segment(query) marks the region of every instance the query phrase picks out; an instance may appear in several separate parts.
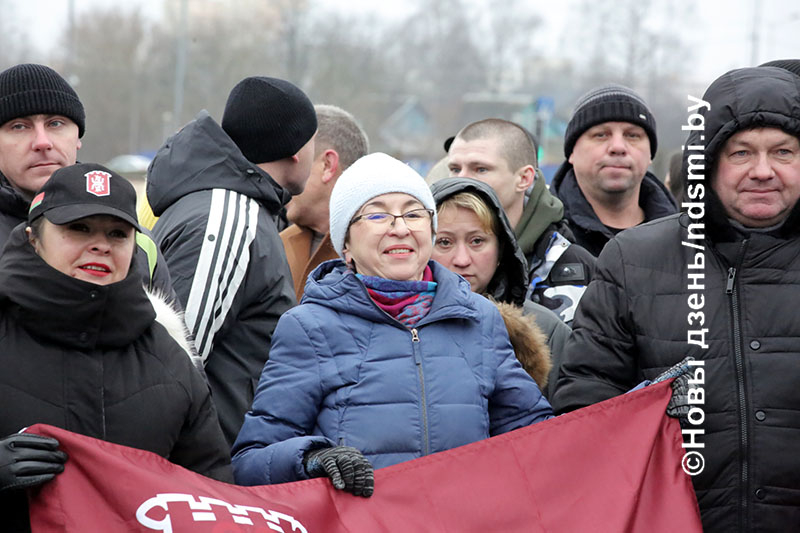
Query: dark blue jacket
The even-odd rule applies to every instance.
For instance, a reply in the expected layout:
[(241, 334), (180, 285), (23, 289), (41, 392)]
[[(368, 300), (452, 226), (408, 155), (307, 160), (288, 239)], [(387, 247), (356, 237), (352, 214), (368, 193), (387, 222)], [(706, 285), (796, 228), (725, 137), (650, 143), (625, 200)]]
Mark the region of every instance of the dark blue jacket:
[(431, 310), (411, 331), (383, 311), (372, 301), (362, 283), (339, 259), (323, 263), (309, 276), (302, 304), (282, 316), (275, 331), (270, 357), (262, 373), (252, 408), (232, 449), (236, 483), (246, 485), (270, 484), (307, 479), (301, 460), (308, 449), (345, 444), (359, 449), (378, 468), (460, 446), (544, 420), (552, 415), (551, 406), (515, 358), (502, 318), (495, 305), (471, 291), (469, 283), (433, 261), (429, 263), (438, 286)]

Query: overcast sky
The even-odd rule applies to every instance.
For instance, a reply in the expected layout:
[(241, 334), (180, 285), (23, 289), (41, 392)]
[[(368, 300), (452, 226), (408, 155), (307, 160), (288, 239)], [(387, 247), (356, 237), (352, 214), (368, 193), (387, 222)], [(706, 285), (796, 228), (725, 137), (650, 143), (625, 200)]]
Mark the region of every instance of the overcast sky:
[[(692, 4), (698, 15), (691, 20), (656, 20), (654, 24), (663, 24), (669, 31), (682, 36), (689, 43), (693, 56), (687, 71), (700, 83), (706, 84), (729, 69), (750, 65), (753, 54), (753, 43), (757, 46), (756, 64), (772, 59), (800, 57), (800, 3), (791, 0), (653, 0), (657, 2), (671, 1), (676, 6)], [(4, 26), (8, 23), (23, 29), (29, 41), (43, 51), (53, 45), (67, 18), (68, 0), (0, 0)], [(550, 0), (530, 0), (528, 5), (538, 8), (544, 22), (538, 38), (552, 55), (562, 54), (563, 43), (574, 31), (575, 12), (580, 6), (580, 0), (569, 0), (559, 4)], [(323, 0), (335, 9), (347, 9), (362, 12), (372, 10), (385, 17), (402, 16), (412, 2), (376, 2), (372, 0)], [(163, 0), (128, 0), (122, 3), (117, 0), (74, 0), (77, 14), (99, 6), (139, 5), (143, 13), (159, 16)], [(235, 10), (236, 0), (214, 0), (229, 5)], [(752, 38), (755, 25), (757, 38)], [(41, 59), (33, 56), (30, 60)]]

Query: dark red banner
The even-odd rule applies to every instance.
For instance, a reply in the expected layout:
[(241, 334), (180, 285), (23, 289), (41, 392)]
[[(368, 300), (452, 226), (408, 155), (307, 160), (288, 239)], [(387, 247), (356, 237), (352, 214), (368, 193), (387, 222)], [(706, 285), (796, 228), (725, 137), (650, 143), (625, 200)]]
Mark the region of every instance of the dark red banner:
[(379, 470), (375, 474), (375, 495), (367, 500), (334, 490), (326, 478), (272, 486), (240, 487), (211, 480), (172, 464), (154, 454), (93, 439), (46, 425), (33, 426), (29, 431), (58, 438), (69, 457), (64, 473), (31, 495), (31, 519), (33, 533), (137, 532), (192, 533), (284, 532), (309, 533), (425, 531), (462, 533), (477, 532), (662, 532), (701, 533), (701, 524), (691, 481), (681, 468), (682, 449), (679, 423), (663, 414), (671, 392), (668, 383), (658, 384), (515, 432)]

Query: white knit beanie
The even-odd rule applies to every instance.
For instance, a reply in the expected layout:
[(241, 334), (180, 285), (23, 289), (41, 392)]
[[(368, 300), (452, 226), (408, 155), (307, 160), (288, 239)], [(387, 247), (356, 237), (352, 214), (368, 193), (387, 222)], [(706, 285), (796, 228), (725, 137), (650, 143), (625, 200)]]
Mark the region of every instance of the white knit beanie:
[(373, 153), (360, 158), (344, 171), (335, 184), (330, 197), (330, 233), (333, 247), (342, 258), (345, 236), (351, 220), (357, 211), (372, 198), (389, 193), (405, 193), (419, 200), (425, 208), (433, 211), (433, 232), (437, 227), (436, 207), (431, 191), (422, 177), (408, 165), (384, 153)]

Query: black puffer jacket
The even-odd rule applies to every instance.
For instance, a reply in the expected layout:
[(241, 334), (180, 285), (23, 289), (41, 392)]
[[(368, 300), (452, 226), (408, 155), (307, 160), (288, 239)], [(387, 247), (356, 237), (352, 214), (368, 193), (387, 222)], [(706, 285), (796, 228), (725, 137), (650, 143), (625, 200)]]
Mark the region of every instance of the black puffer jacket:
[(152, 232), (166, 259), (176, 292), (185, 310), (186, 321), (204, 364), (226, 439), (232, 444), (252, 403), (256, 385), (269, 353), (272, 334), (280, 315), (296, 304), (294, 286), (276, 221), (291, 196), (265, 172), (247, 160), (231, 139), (206, 111), (201, 111), (196, 118), (167, 141), (158, 152), (149, 169), (147, 195), (154, 214), (160, 217)]
[[(7, 436), (33, 424), (44, 423), (115, 443), (151, 451), (193, 471), (225, 481), (232, 480), (229, 452), (218, 423), (207, 384), (188, 356), (163, 327), (155, 321), (156, 314), (134, 270), (125, 280), (104, 287), (65, 276), (45, 263), (28, 242), (22, 226), (13, 231), (0, 261), (0, 400), (0, 436)], [(27, 499), (23, 491), (0, 492), (0, 513), (3, 531), (27, 531)]]
[[(605, 245), (614, 235), (600, 220), (578, 186), (573, 167), (569, 162), (565, 161), (558, 170), (551, 184), (552, 193), (564, 203), (565, 215), (575, 237), (575, 242), (583, 247), (595, 256), (599, 255)], [(678, 212), (676, 203), (670, 192), (657, 177), (648, 171), (643, 178), (640, 191), (639, 203), (644, 212), (645, 223)]]
[[(706, 532), (795, 531), (800, 523), (800, 392), (800, 321), (796, 312), (800, 295), (800, 204), (796, 204), (783, 225), (769, 233), (740, 231), (731, 225), (707, 178), (705, 190), (705, 240), (689, 238), (687, 227), (691, 220), (687, 214), (675, 215), (622, 232), (606, 246), (597, 263), (596, 277), (580, 304), (553, 403), (558, 412), (572, 410), (625, 392), (644, 378), (651, 378), (688, 355), (704, 362), (705, 376), (702, 433), (696, 440), (704, 443), (705, 470), (693, 478)], [(778, 127), (795, 136), (800, 135), (800, 79), (778, 69), (757, 68), (730, 71), (712, 84), (703, 99), (711, 103), (711, 112), (705, 112), (705, 131), (692, 134), (686, 146), (697, 144), (702, 133), (708, 141), (704, 156), (708, 163), (735, 131), (762, 126)], [(707, 349), (687, 342), (687, 332), (704, 328)], [(689, 289), (689, 274), (703, 273), (702, 289)], [(702, 317), (688, 314), (698, 311), (698, 299), (688, 300), (691, 293), (703, 294)], [(688, 269), (704, 253), (705, 269)], [(703, 250), (687, 246), (683, 242), (703, 246)]]

